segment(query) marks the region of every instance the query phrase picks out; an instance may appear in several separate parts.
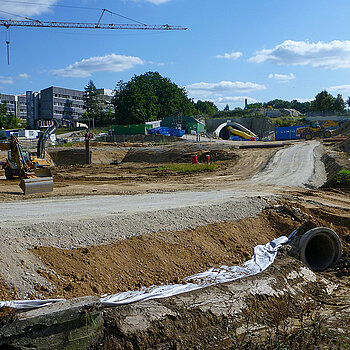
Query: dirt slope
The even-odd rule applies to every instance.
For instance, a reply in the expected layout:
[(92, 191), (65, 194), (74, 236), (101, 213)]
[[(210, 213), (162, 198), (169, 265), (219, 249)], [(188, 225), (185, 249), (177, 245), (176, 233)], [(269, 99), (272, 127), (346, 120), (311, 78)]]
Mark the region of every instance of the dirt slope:
[(68, 298), (91, 294), (96, 295), (107, 294), (136, 289), (154, 284), (179, 283), (183, 278), (192, 274), (204, 271), (211, 267), (222, 265), (237, 265), (249, 259), (254, 246), (266, 243), (272, 239), (282, 235), (288, 235), (303, 222), (310, 220), (317, 226), (326, 226), (332, 228), (339, 234), (346, 253), (350, 252), (350, 217), (347, 212), (335, 209), (306, 208), (296, 203), (303, 214), (300, 222), (281, 207), (268, 209), (258, 218), (252, 218), (231, 222), (226, 222), (200, 227), (196, 229), (148, 234), (126, 240), (119, 241), (114, 244), (69, 250), (65, 250), (49, 247), (38, 247), (32, 250), (53, 273), (42, 272), (40, 273), (55, 286), (55, 290), (50, 291), (45, 287), (37, 285), (37, 290), (47, 297), (63, 297)]

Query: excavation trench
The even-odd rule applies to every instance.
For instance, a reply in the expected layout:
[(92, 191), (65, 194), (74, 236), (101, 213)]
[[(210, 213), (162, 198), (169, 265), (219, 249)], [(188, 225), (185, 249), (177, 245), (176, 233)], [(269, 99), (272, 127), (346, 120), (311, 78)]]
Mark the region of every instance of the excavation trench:
[[(157, 284), (181, 283), (182, 279), (213, 267), (238, 265), (251, 258), (253, 248), (259, 244), (264, 244), (279, 236), (289, 234), (312, 217), (312, 227), (330, 225), (340, 235), (340, 240), (333, 236), (328, 229), (311, 234), (299, 242), (300, 259), (316, 270), (322, 270), (338, 260), (341, 254), (341, 241), (345, 250), (349, 249), (348, 239), (350, 232), (346, 218), (339, 220), (338, 216), (318, 210), (314, 211), (306, 210), (305, 218), (297, 220), (287, 212), (271, 208), (263, 211), (258, 217), (213, 224), (185, 230), (146, 234), (124, 240), (120, 240), (112, 244), (73, 249), (62, 249), (51, 247), (37, 247), (31, 251), (48, 267), (37, 272), (49, 282), (50, 287), (37, 284), (35, 288), (38, 296), (71, 298), (88, 295), (112, 294), (129, 290), (135, 290)], [(325, 242), (327, 249), (323, 250)]]

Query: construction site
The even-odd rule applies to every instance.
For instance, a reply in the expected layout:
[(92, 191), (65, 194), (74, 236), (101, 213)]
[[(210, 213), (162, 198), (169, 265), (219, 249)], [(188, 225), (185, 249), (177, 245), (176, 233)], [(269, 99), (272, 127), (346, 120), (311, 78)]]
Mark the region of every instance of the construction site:
[[(0, 349), (9, 349), (219, 349), (345, 349), (350, 348), (349, 322), (350, 318), (349, 280), (350, 264), (350, 204), (348, 171), (350, 167), (350, 126), (348, 122), (327, 139), (272, 141), (236, 141), (208, 138), (200, 139), (155, 135), (118, 142), (89, 141), (87, 157), (86, 142), (40, 148), (44, 156), (37, 150), (35, 161), (43, 174), (27, 176), (20, 181), (22, 168), (19, 157), (19, 173), (11, 177), (2, 170), (0, 184), (1, 228), (0, 279), (2, 307), (0, 311)], [(0, 150), (0, 161), (6, 164), (9, 148), (14, 154), (20, 142), (14, 139)], [(34, 180), (49, 179), (39, 190)], [(40, 163), (42, 156), (47, 163)]]

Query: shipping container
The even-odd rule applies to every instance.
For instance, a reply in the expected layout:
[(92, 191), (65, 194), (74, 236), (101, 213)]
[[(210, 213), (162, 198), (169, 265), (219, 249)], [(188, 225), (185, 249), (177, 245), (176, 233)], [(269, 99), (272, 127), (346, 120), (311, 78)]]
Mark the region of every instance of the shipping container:
[(299, 138), (296, 134), (297, 129), (303, 126), (291, 126), (289, 127), (279, 127), (275, 128), (275, 139), (276, 141), (283, 140), (288, 140), (299, 139)]
[(134, 125), (115, 125), (111, 127), (112, 131), (114, 135), (136, 135), (140, 134), (143, 135), (147, 134), (147, 129), (152, 127), (150, 125), (140, 124), (136, 124)]

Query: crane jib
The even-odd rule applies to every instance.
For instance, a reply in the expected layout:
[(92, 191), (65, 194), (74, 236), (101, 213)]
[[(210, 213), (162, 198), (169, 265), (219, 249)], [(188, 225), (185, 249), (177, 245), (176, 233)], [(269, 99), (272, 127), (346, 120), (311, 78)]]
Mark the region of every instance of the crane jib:
[(118, 29), (122, 30), (126, 29), (143, 30), (186, 30), (189, 28), (178, 26), (166, 25), (154, 25), (132, 24), (114, 24), (92, 23), (66, 22), (53, 22), (31, 21), (9, 20), (0, 20), (0, 24), (8, 28), (12, 26), (33, 27), (39, 27), (70, 28), (93, 29)]

